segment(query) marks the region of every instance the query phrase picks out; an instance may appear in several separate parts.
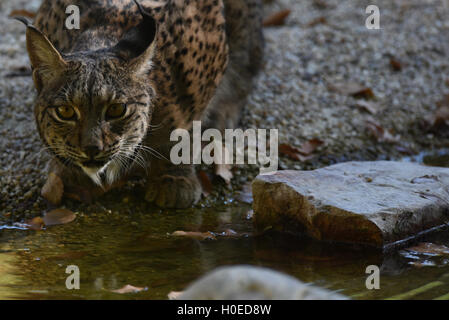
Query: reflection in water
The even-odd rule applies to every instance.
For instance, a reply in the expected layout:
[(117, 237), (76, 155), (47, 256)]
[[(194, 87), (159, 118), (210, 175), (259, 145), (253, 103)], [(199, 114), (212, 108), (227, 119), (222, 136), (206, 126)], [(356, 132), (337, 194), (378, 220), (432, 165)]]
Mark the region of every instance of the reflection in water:
[[(387, 254), (375, 249), (331, 243), (319, 243), (308, 238), (268, 233), (261, 235), (253, 234), (252, 222), (248, 219), (249, 205), (231, 205), (174, 212), (143, 210), (134, 212), (130, 209), (100, 214), (79, 214), (76, 222), (66, 225), (52, 227), (42, 231), (27, 231), (19, 225), (11, 226), (0, 226), (0, 299), (30, 298), (35, 299), (165, 299), (170, 291), (182, 291), (191, 282), (216, 267), (225, 265), (248, 264), (269, 267), (292, 275), (305, 282), (311, 283), (337, 291), (357, 299), (383, 299), (387, 298), (414, 299), (449, 299), (449, 257), (421, 257), (407, 251), (394, 251)], [(449, 166), (449, 153), (445, 151), (408, 158), (403, 161), (416, 161), (430, 165)], [(368, 265), (381, 266), (381, 290), (367, 290), (365, 286), (366, 275), (365, 270)], [(76, 265), (80, 268), (81, 290), (68, 290), (65, 286), (67, 265)], [(187, 231), (213, 232), (218, 239), (201, 241), (187, 238), (178, 238), (169, 235), (178, 230)], [(418, 240), (449, 246), (449, 227)], [(149, 289), (137, 294), (117, 294), (110, 292), (128, 284)], [(227, 232), (231, 236), (220, 236)]]
[[(0, 234), (1, 251), (0, 256), (0, 297), (44, 299), (166, 299), (169, 291), (181, 291), (192, 281), (214, 268), (224, 265), (247, 264), (269, 267), (292, 275), (303, 281), (316, 284), (356, 298), (388, 298), (419, 287), (436, 280), (449, 273), (449, 266), (417, 268), (408, 263), (409, 258), (396, 253), (385, 255), (379, 250), (331, 243), (319, 243), (307, 238), (269, 233), (262, 235), (253, 235), (252, 223), (247, 218), (249, 207), (245, 205), (231, 205), (221, 208), (190, 210), (181, 214), (176, 212), (137, 214), (123, 214), (79, 215), (75, 222), (67, 225), (53, 227), (40, 231), (2, 230)], [(368, 291), (365, 287), (366, 267), (373, 264), (381, 266), (381, 290)], [(80, 268), (81, 290), (66, 290), (65, 285), (66, 275), (65, 270), (68, 265), (76, 265)], [(178, 230), (189, 231), (214, 232), (218, 239), (201, 241), (187, 238), (177, 238), (169, 235)], [(419, 294), (418, 298), (434, 298), (449, 293), (449, 281), (443, 280), (441, 285)], [(121, 295), (109, 292), (128, 284), (140, 287), (148, 287), (148, 291)], [(230, 236), (219, 236), (229, 228), (237, 233)], [(448, 244), (447, 236), (433, 235)], [(426, 240), (436, 242), (435, 237)]]
[(404, 161), (409, 161), (422, 163), (429, 166), (448, 167), (449, 167), (449, 150), (445, 149), (441, 150), (439, 150), (431, 152), (425, 152), (421, 153), (418, 155), (404, 158)]
[(23, 279), (16, 274), (15, 262), (17, 261), (17, 256), (12, 252), (0, 245), (0, 300), (19, 298), (20, 290), (18, 290)]

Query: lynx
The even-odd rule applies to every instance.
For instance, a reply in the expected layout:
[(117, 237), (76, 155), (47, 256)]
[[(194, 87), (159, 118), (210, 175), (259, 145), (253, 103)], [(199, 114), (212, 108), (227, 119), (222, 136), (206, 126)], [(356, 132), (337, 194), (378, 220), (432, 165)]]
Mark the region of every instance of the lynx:
[[(199, 120), (211, 128), (233, 128), (237, 125), (254, 77), (259, 69), (263, 54), (263, 39), (261, 23), (262, 0), (122, 0), (44, 0), (33, 24), (27, 24), (26, 41), (37, 94), (34, 113), (40, 137), (52, 157), (49, 170), (61, 178), (66, 190), (80, 190), (98, 196), (134, 176), (146, 178), (146, 200), (167, 208), (185, 208), (193, 205), (200, 199), (201, 187), (192, 165), (174, 165), (168, 160), (171, 146), (170, 132), (178, 128), (190, 130), (193, 122)], [(80, 30), (65, 28), (66, 9), (68, 5), (77, 5), (80, 10)]]

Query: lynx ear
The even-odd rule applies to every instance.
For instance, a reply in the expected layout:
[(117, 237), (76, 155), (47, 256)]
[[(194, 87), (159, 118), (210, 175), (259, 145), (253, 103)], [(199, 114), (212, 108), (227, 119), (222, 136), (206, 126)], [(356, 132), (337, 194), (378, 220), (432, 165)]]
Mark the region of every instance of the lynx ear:
[(145, 66), (149, 66), (155, 49), (154, 41), (156, 36), (157, 26), (155, 19), (150, 14), (146, 12), (138, 2), (134, 0), (143, 18), (139, 25), (128, 30), (123, 37), (113, 49), (119, 56), (128, 62), (130, 67), (134, 69), (146, 69)]
[(64, 70), (67, 65), (61, 55), (45, 35), (32, 25), (24, 18), (15, 18), (24, 23), (27, 27), (26, 35), (27, 49), (31, 63), (35, 85), (39, 92), (42, 88), (43, 84), (60, 74)]

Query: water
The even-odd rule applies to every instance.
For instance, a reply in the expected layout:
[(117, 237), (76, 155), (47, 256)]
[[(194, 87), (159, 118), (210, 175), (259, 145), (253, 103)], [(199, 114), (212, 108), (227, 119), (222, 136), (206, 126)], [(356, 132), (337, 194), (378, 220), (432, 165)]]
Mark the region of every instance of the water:
[[(166, 299), (169, 292), (182, 290), (190, 283), (205, 273), (219, 266), (227, 265), (246, 264), (269, 267), (292, 275), (303, 281), (325, 287), (356, 299), (384, 299), (392, 297), (419, 299), (449, 298), (449, 256), (434, 256), (398, 250), (386, 252), (370, 248), (330, 243), (320, 243), (305, 237), (296, 237), (272, 233), (258, 234), (253, 230), (252, 221), (247, 217), (251, 206), (235, 202), (210, 208), (166, 212), (154, 209), (141, 213), (128, 212), (92, 214), (79, 213), (75, 222), (65, 225), (51, 227), (41, 231), (24, 230), (19, 227), (7, 226), (0, 227), (0, 299)], [(367, 290), (365, 284), (367, 276), (364, 271), (368, 265), (378, 265), (381, 269), (380, 290)], [(66, 268), (71, 264), (80, 268), (81, 290), (66, 290)], [(170, 236), (176, 230), (189, 231), (213, 232), (218, 240), (199, 240)], [(449, 246), (449, 226), (418, 240)], [(110, 292), (128, 284), (148, 289), (139, 293), (121, 294)], [(231, 237), (219, 235), (230, 228), (237, 234)]]

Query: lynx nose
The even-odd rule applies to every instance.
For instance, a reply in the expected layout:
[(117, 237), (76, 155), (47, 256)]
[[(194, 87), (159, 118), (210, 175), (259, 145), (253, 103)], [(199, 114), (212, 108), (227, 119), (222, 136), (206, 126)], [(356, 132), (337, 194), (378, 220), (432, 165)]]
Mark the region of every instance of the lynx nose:
[(100, 153), (101, 150), (99, 146), (95, 145), (88, 145), (90, 146), (86, 146), (84, 149), (85, 154), (89, 157), (90, 160), (94, 160), (96, 156)]

